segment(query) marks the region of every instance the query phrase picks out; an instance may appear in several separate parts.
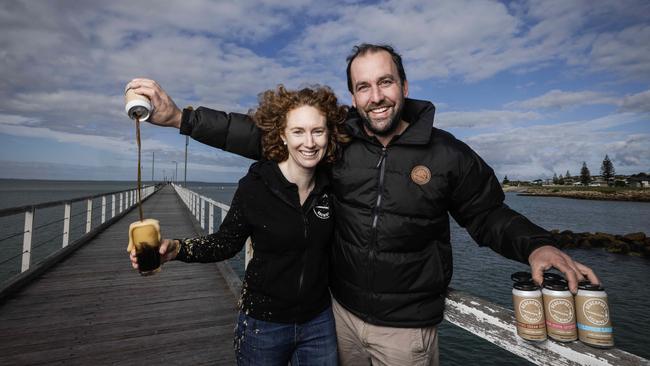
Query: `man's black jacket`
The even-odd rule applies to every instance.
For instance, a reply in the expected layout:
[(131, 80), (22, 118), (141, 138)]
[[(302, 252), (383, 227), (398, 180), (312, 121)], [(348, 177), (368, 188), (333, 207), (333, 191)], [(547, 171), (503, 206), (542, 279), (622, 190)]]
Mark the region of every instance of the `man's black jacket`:
[[(434, 107), (430, 102), (406, 99), (402, 118), (410, 124), (401, 135), (397, 136), (385, 147), (366, 134), (356, 110), (352, 109), (346, 122), (352, 141), (345, 147), (341, 158), (331, 169), (332, 199), (336, 223), (335, 238), (331, 253), (330, 288), (335, 299), (354, 314), (372, 324), (400, 327), (423, 327), (439, 323), (443, 317), (445, 292), (452, 276), (452, 255), (448, 213), (465, 229), (480, 246), (487, 246), (506, 257), (526, 263), (530, 253), (539, 246), (555, 244), (548, 233), (505, 205), (503, 192), (491, 168), (470, 148), (447, 132), (433, 127)], [(181, 132), (203, 143), (254, 159), (260, 159), (259, 132), (247, 115), (200, 108), (195, 111), (184, 110)]]

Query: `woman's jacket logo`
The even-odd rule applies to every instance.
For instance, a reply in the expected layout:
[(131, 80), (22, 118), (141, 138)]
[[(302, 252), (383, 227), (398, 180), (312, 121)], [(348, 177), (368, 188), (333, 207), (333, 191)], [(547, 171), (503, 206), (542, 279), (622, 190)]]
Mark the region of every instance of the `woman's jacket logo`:
[(315, 207), (314, 205), (313, 211), (316, 216), (321, 219), (329, 219), (330, 215), (329, 198), (327, 194), (323, 194), (316, 202)]

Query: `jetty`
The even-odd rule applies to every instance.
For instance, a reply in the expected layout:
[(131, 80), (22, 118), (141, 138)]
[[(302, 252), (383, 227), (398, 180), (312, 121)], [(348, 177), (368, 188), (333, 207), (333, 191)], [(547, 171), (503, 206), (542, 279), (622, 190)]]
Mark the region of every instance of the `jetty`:
[[(129, 223), (139, 220), (137, 210), (131, 209), (109, 226), (45, 272), (5, 297), (0, 305), (0, 365), (38, 365), (42, 364), (91, 365), (123, 364), (128, 365), (235, 365), (232, 337), (236, 313), (237, 298), (215, 264), (187, 264), (170, 262), (157, 275), (142, 277), (131, 266), (126, 249)], [(166, 185), (142, 203), (146, 216), (161, 220), (161, 232), (187, 237), (201, 234), (194, 218), (184, 206), (171, 185)]]
[[(134, 189), (64, 201), (0, 210), (0, 216), (24, 215), (23, 251), (10, 258), (20, 259), (20, 273), (0, 285), (0, 365), (143, 365), (235, 365), (232, 337), (237, 313), (236, 305), (241, 281), (228, 263), (200, 264), (168, 263), (154, 276), (142, 277), (131, 267), (126, 250), (129, 223), (138, 221)], [(551, 341), (529, 343), (518, 337), (512, 311), (463, 292), (450, 290), (446, 300), (445, 320), (538, 365), (650, 365), (650, 361), (616, 348), (605, 350), (592, 348), (578, 342), (563, 344)], [(229, 207), (177, 185), (163, 185), (145, 188), (144, 216), (159, 219), (164, 237), (190, 237), (214, 232), (218, 227), (219, 216), (223, 218)], [(32, 257), (32, 235), (36, 229), (33, 220), (36, 210), (59, 205), (64, 208), (61, 248), (36, 263)], [(69, 241), (71, 220), (75, 215), (85, 226), (85, 232), (76, 240)], [(70, 206), (85, 201), (86, 210), (76, 214), (70, 213)], [(253, 254), (248, 244), (242, 255), (250, 258)]]

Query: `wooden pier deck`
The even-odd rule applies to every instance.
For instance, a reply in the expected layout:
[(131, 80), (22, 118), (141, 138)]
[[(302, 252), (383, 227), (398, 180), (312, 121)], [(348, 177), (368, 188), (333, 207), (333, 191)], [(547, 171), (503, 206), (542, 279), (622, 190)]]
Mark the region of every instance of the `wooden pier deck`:
[[(143, 277), (131, 268), (126, 250), (129, 223), (137, 220), (137, 209), (135, 209), (39, 278), (0, 305), (0, 365), (196, 365), (235, 364), (232, 340), (236, 311), (236, 298), (215, 264), (166, 263), (158, 275)], [(193, 219), (171, 186), (167, 186), (144, 202), (145, 216), (160, 219), (163, 236), (176, 238), (197, 235)]]

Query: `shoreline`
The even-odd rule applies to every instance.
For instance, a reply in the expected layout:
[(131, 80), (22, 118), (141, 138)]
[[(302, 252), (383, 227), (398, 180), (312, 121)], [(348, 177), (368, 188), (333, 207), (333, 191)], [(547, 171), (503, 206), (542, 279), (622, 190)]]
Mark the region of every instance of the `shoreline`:
[(650, 190), (646, 189), (614, 189), (607, 187), (593, 187), (593, 189), (581, 189), (550, 187), (507, 187), (503, 187), (504, 192), (514, 192), (521, 196), (557, 197), (566, 198), (588, 200), (617, 201), (640, 202), (650, 202)]

